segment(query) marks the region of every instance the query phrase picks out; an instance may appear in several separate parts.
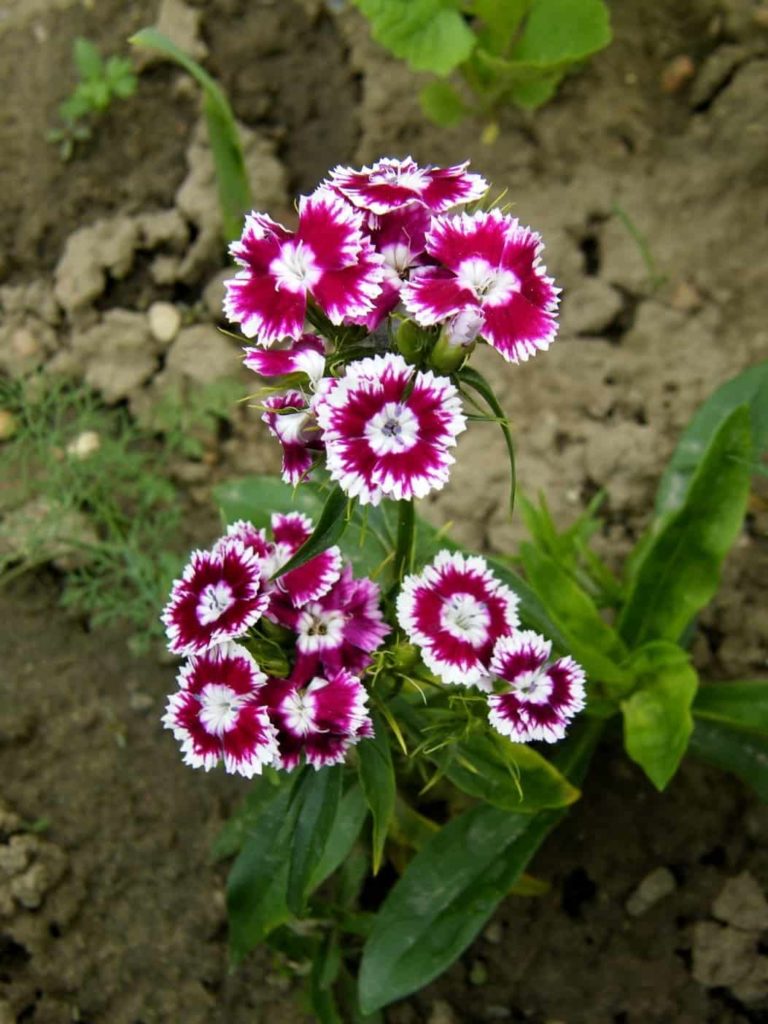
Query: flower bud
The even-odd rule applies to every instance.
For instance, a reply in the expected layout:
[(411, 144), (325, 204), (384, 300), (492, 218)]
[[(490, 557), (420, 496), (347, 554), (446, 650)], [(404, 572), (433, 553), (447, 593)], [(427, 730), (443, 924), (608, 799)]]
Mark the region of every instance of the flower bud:
[(402, 321), (396, 335), (397, 348), (409, 364), (414, 365), (421, 363), (432, 344), (433, 339), (429, 331), (419, 327), (413, 320), (407, 319)]
[(482, 310), (471, 307), (462, 310), (454, 316), (444, 325), (439, 338), (430, 356), (430, 365), (439, 372), (450, 373), (460, 368), (469, 356), (476, 342), (477, 337), (484, 324), (484, 316)]

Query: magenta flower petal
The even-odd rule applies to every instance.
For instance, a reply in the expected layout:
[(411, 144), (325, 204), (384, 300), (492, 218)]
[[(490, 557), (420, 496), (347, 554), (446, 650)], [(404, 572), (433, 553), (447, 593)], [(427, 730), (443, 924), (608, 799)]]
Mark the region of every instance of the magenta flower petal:
[[(294, 608), (300, 608), (309, 602), (318, 600), (330, 591), (341, 575), (342, 558), (339, 546), (332, 546), (304, 564), (278, 578), (274, 583), (279, 594)], [(275, 543), (270, 565), (271, 573), (275, 572), (291, 558), (312, 534), (314, 527), (311, 519), (301, 513), (273, 514), (272, 521), (272, 530)], [(274, 606), (270, 610), (270, 615), (281, 621)]]
[(273, 762), (278, 754), (277, 733), (265, 708), (260, 705), (260, 692), (267, 680), (248, 651), (235, 643), (225, 643), (202, 655), (191, 658), (179, 674), (180, 689), (169, 698), (163, 723), (181, 743), (185, 764), (210, 770), (222, 759), (227, 772), (250, 777), (261, 772), (264, 765)]
[(263, 401), (265, 412), (261, 415), (273, 436), (279, 440), (282, 447), (282, 480), (295, 486), (305, 479), (312, 467), (317, 452), (323, 448), (317, 426), (303, 394), (297, 391), (290, 391), (280, 395), (271, 396)]
[(317, 398), (315, 408), (326, 449), (328, 470), (344, 491), (364, 504), (378, 504), (383, 496), (399, 499), (421, 497), (445, 484), (454, 459), (449, 450), (466, 424), (457, 390), (448, 378), (415, 371), (399, 355), (387, 354), (364, 359), (348, 366), (345, 377)]
[(461, 285), (455, 275), (449, 274), (442, 268), (426, 268), (402, 287), (401, 297), (408, 311), (422, 326), (429, 326), (439, 323), (464, 310), (473, 307), (481, 309), (480, 304), (471, 291)]
[(419, 167), (410, 156), (402, 160), (383, 158), (371, 167), (364, 167), (359, 171), (339, 166), (331, 173), (330, 184), (345, 196), (354, 205), (377, 215), (393, 212), (406, 203), (418, 200), (433, 212), (440, 213), (455, 205), (479, 199), (489, 187), (481, 176), (466, 172), (467, 163), (447, 168)]
[(240, 541), (244, 546), (252, 549), (260, 559), (268, 557), (270, 549), (265, 530), (256, 528), (253, 524), (245, 520), (238, 520), (228, 526), (226, 535), (217, 542), (213, 549), (214, 553), (218, 553), (232, 539)]
[(260, 344), (267, 346), (286, 337), (298, 338), (301, 333), (306, 315), (306, 298), (304, 294), (286, 289), (277, 290), (270, 277), (256, 277), (247, 271), (239, 271), (234, 278), (225, 281), (226, 293), (223, 310), (229, 321), (239, 324), (244, 335), (249, 338), (257, 337)]
[(201, 653), (215, 645), (242, 635), (261, 617), (270, 600), (263, 588), (262, 565), (257, 553), (241, 541), (234, 539), (219, 544), (215, 552), (195, 551), (181, 578), (174, 583), (169, 601), (162, 615), (171, 652), (184, 655)]
[(466, 556), (444, 550), (419, 574), (406, 577), (397, 600), (397, 616), (399, 624), (418, 647), (427, 666), (445, 683), (486, 686), (492, 653), (498, 640), (518, 626), (517, 596), (496, 578), (480, 556)]
[(384, 275), (383, 260), (366, 240), (361, 246), (353, 264), (337, 269), (329, 269), (319, 278), (312, 291), (313, 298), (334, 324), (362, 321), (371, 313), (380, 294)]
[(297, 341), (268, 349), (250, 347), (245, 350), (244, 365), (263, 377), (269, 378), (298, 373), (304, 373), (313, 384), (323, 377), (325, 365), (325, 343), (318, 335), (306, 333)]
[(363, 222), (360, 214), (329, 189), (321, 187), (309, 196), (302, 196), (299, 201), (299, 216), (300, 224), (297, 234), (314, 255), (317, 266), (324, 270), (338, 270), (351, 265), (356, 261), (363, 245)]
[(562, 738), (571, 719), (585, 705), (584, 672), (572, 658), (566, 657), (547, 665), (552, 644), (532, 631), (525, 630), (499, 639), (493, 654), (491, 669), (506, 686), (505, 692), (491, 694), (488, 698), (490, 723), (501, 733), (519, 742), (538, 740), (553, 742)]

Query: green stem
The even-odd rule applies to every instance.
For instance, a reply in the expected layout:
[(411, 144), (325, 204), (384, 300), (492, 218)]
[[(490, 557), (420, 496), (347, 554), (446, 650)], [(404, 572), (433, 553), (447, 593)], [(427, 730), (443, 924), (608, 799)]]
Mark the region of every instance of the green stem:
[(394, 564), (394, 573), (396, 582), (401, 582), (405, 576), (412, 571), (413, 563), (415, 527), (415, 509), (413, 500), (400, 500), (398, 504), (398, 512), (397, 533)]

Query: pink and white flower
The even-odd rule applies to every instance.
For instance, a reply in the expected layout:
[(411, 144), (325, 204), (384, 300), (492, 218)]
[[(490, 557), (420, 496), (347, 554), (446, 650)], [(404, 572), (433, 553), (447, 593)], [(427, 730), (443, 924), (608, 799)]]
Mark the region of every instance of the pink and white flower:
[(354, 205), (375, 215), (387, 214), (399, 209), (403, 204), (417, 200), (434, 213), (441, 213), (460, 203), (466, 203), (481, 198), (488, 189), (488, 184), (480, 175), (467, 172), (468, 162), (447, 168), (421, 167), (410, 156), (403, 159), (383, 158), (370, 167), (366, 166), (359, 170), (338, 166), (331, 172), (329, 184)]
[(552, 644), (533, 631), (523, 630), (502, 638), (496, 644), (491, 663), (491, 671), (508, 686), (504, 692), (488, 695), (489, 721), (501, 733), (518, 742), (538, 740), (553, 742), (562, 738), (571, 719), (585, 704), (584, 671), (570, 656), (548, 663)]
[(236, 538), (219, 543), (213, 552), (199, 551), (193, 552), (181, 578), (173, 584), (170, 599), (162, 614), (171, 652), (183, 655), (198, 655), (215, 645), (242, 636), (262, 616), (270, 601), (263, 585), (262, 563), (257, 551)]
[(250, 347), (245, 349), (244, 365), (264, 378), (280, 377), (295, 374), (305, 374), (313, 387), (323, 376), (325, 365), (325, 341), (315, 334), (305, 333), (295, 342), (282, 342), (269, 349)]
[[(342, 556), (339, 546), (332, 546), (304, 564), (278, 578), (272, 585), (274, 599), (286, 600), (293, 608), (301, 608), (309, 602), (318, 600), (325, 596), (339, 579), (342, 568)], [(298, 512), (273, 514), (271, 521), (273, 540), (269, 555), (265, 560), (265, 572), (269, 578), (284, 565), (311, 536), (314, 530), (314, 524), (308, 516)], [(274, 617), (272, 605), (268, 613), (268, 617)]]
[(282, 448), (282, 459), (281, 476), (285, 482), (295, 486), (305, 479), (312, 468), (317, 454), (324, 448), (316, 421), (306, 398), (302, 392), (292, 390), (279, 395), (270, 396), (263, 401), (265, 411), (262, 415), (262, 419), (267, 425), (272, 435), (279, 440)]
[(419, 574), (406, 577), (397, 600), (397, 620), (413, 643), (419, 647), (425, 664), (445, 683), (472, 685), (489, 688), (491, 655), (498, 640), (518, 626), (518, 597), (494, 576), (483, 558), (444, 550)]
[(270, 680), (265, 688), (263, 699), (277, 731), (279, 753), (277, 763), (286, 770), (291, 771), (300, 763), (302, 756), (317, 770), (325, 766), (343, 762), (348, 749), (362, 739), (373, 735), (373, 727), (367, 707), (368, 695), (360, 680), (345, 669), (315, 677), (305, 686), (299, 686), (289, 680)]
[(349, 365), (343, 378), (315, 398), (315, 408), (327, 454), (327, 469), (347, 494), (365, 504), (377, 505), (383, 496), (399, 500), (422, 496), (445, 485), (454, 458), (450, 451), (466, 425), (458, 392), (448, 378), (413, 370), (400, 355), (386, 354), (367, 358)]
[(264, 765), (272, 763), (278, 755), (277, 732), (261, 702), (260, 692), (267, 680), (248, 651), (235, 643), (225, 643), (201, 655), (194, 657), (181, 669), (178, 679), (180, 689), (169, 697), (163, 723), (181, 743), (185, 763), (208, 771), (223, 760), (226, 771), (249, 777), (261, 773)]
[(430, 213), (421, 203), (411, 202), (388, 214), (370, 217), (371, 223), (370, 236), (374, 247), (384, 260), (384, 275), (381, 294), (375, 302), (374, 310), (366, 320), (366, 325), (372, 332), (398, 304), (403, 281), (408, 279), (410, 272), (424, 262), (426, 235), (431, 219)]
[(334, 324), (362, 321), (371, 311), (378, 295), (383, 274), (382, 261), (363, 232), (362, 216), (330, 189), (324, 188), (299, 200), (299, 227), (293, 233), (264, 214), (254, 213), (247, 216), (242, 237), (230, 246), (230, 253), (243, 269), (225, 283), (224, 311), (229, 320), (239, 324), (245, 336), (268, 348), (286, 338), (298, 340), (303, 332), (309, 298), (313, 299)]
[(556, 315), (559, 291), (539, 261), (543, 245), (538, 234), (520, 225), (517, 219), (496, 210), (434, 219), (426, 240), (426, 251), (439, 266), (424, 268), (404, 286), (401, 295), (406, 308), (422, 327), (445, 322), (447, 333), (457, 335), (464, 346), (472, 341), (467, 332), (482, 336), (508, 361), (516, 363), (548, 348), (557, 333)]

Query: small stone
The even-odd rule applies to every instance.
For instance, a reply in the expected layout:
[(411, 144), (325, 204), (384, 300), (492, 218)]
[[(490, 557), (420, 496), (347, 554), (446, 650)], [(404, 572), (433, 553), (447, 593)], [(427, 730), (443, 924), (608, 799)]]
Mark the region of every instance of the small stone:
[(241, 353), (238, 347), (212, 326), (196, 325), (182, 329), (168, 351), (166, 362), (166, 369), (169, 373), (190, 379), (198, 384), (207, 385), (219, 380), (236, 378), (242, 368)]
[(156, 302), (149, 306), (147, 314), (150, 332), (158, 342), (165, 345), (174, 340), (181, 326), (181, 315), (179, 311), (171, 302)]
[(89, 430), (81, 433), (72, 441), (66, 446), (66, 454), (72, 458), (78, 460), (85, 460), (98, 451), (101, 446), (101, 438), (97, 431)]
[(145, 315), (122, 309), (112, 309), (105, 314), (101, 322), (73, 338), (72, 349), (85, 365), (85, 381), (101, 393), (106, 402), (111, 403), (119, 401), (150, 378), (157, 368), (157, 344), (151, 336)]
[(135, 219), (120, 216), (100, 220), (75, 232), (67, 239), (62, 256), (55, 269), (55, 297), (67, 313), (71, 314), (88, 305), (102, 293), (106, 285), (108, 272), (114, 279), (124, 277), (131, 268), (136, 248), (139, 243), (139, 229)]
[(174, 284), (178, 280), (182, 261), (178, 256), (163, 254), (159, 254), (152, 262), (150, 266), (150, 275), (155, 283), (162, 286)]
[(762, 890), (755, 878), (747, 870), (733, 878), (728, 880), (714, 902), (712, 908), (713, 916), (723, 922), (744, 930), (761, 931), (768, 928), (768, 903)]
[(693, 957), (692, 974), (696, 981), (707, 987), (730, 987), (746, 979), (753, 968), (758, 955), (755, 934), (708, 921), (694, 924), (692, 950)]
[(443, 1000), (436, 1000), (432, 1005), (429, 1016), (427, 1020), (427, 1024), (457, 1024), (457, 1020), (453, 1010), (449, 1003)]
[(176, 209), (172, 209), (143, 214), (139, 215), (138, 220), (142, 248), (153, 250), (161, 246), (167, 246), (175, 251), (181, 251), (188, 242), (189, 238), (189, 230), (182, 216)]
[(627, 913), (634, 918), (643, 914), (662, 899), (675, 891), (677, 884), (673, 874), (667, 867), (659, 867), (645, 876), (627, 900), (625, 906)]
[(668, 94), (674, 94), (678, 92), (692, 79), (696, 72), (696, 66), (689, 55), (678, 55), (667, 64), (662, 73), (660, 83), (662, 91)]
[(623, 300), (619, 291), (597, 277), (588, 277), (564, 295), (561, 319), (561, 327), (564, 335), (599, 335), (608, 328), (621, 312), (623, 308)]
[(36, 862), (25, 872), (12, 879), (10, 886), (11, 891), (14, 897), (21, 905), (30, 910), (36, 909), (42, 904), (45, 894), (50, 887), (50, 880), (44, 863)]
[(675, 285), (674, 290), (671, 295), (669, 301), (670, 306), (674, 309), (683, 312), (694, 312), (702, 306), (703, 302), (703, 298), (701, 294), (695, 286), (689, 282), (682, 280)]
[(27, 868), (33, 855), (34, 843), (30, 842), (31, 837), (24, 835), (14, 835), (7, 844), (0, 845), (0, 877), (11, 879), (23, 873)]
[(747, 51), (741, 46), (734, 44), (720, 46), (709, 55), (703, 64), (692, 87), (689, 98), (691, 108), (701, 107), (710, 103), (734, 74), (737, 69), (747, 58)]
[(18, 428), (18, 423), (16, 418), (10, 410), (0, 409), (0, 442), (9, 440), (15, 436)]
[(503, 936), (503, 930), (501, 924), (496, 921), (490, 923), (483, 933), (483, 936), (487, 942), (493, 945), (498, 945), (502, 942)]

